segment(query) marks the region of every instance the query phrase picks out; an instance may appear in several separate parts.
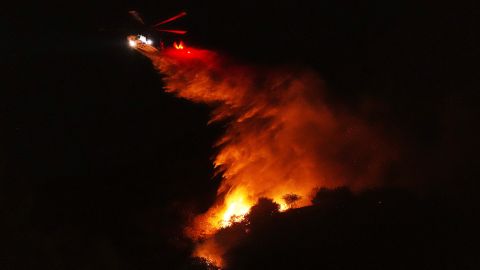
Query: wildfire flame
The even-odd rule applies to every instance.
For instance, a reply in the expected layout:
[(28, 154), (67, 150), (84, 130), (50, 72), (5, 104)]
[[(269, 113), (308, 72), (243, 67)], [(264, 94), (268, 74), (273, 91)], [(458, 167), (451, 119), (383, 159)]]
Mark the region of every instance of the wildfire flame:
[(199, 243), (193, 255), (205, 258), (218, 265), (223, 265), (222, 258), (226, 248), (211, 238), (219, 231), (245, 219), (253, 205), (262, 197), (269, 198), (280, 206), (280, 211), (309, 205), (316, 189), (320, 187), (334, 187), (346, 185), (353, 189), (373, 185), (382, 171), (383, 164), (393, 157), (385, 153), (386, 145), (364, 122), (348, 114), (336, 111), (322, 99), (323, 83), (315, 73), (303, 70), (279, 70), (261, 71), (245, 66), (232, 65), (212, 52), (190, 48), (187, 55), (177, 53), (186, 47), (180, 43), (156, 56), (150, 56), (156, 68), (165, 74), (166, 91), (188, 100), (210, 104), (215, 107), (211, 121), (226, 121), (226, 131), (217, 143), (218, 153), (214, 159), (214, 166), (223, 178), (218, 191), (218, 200), (207, 212), (197, 216), (186, 230), (187, 235)]
[(226, 208), (223, 214), (221, 215), (222, 219), (221, 218), (220, 226), (224, 228), (229, 226), (233, 223), (242, 221), (252, 206), (252, 204), (245, 201), (245, 198), (241, 195), (237, 196), (239, 197), (231, 196), (228, 198), (228, 202), (226, 202), (225, 207)]

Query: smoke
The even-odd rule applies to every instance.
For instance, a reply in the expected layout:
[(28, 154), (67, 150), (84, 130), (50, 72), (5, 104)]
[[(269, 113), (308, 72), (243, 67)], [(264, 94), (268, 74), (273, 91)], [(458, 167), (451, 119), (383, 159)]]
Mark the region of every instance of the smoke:
[(210, 51), (190, 49), (181, 50), (169, 49), (160, 54), (150, 57), (155, 67), (164, 75), (165, 91), (190, 101), (208, 104), (213, 108), (210, 122), (220, 121), (225, 124), (225, 133), (218, 140), (215, 146), (218, 152), (214, 158), (215, 171), (221, 175), (222, 181), (219, 188), (217, 201), (207, 212), (196, 217), (186, 231), (187, 235), (198, 241), (203, 241), (195, 253), (220, 265), (225, 246), (215, 242), (211, 236), (235, 222), (242, 220), (259, 198), (268, 198), (279, 205), (280, 211), (309, 205), (318, 188), (332, 188), (345, 185), (354, 190), (379, 185), (386, 166), (395, 156), (390, 146), (378, 133), (375, 128), (358, 118), (325, 102), (325, 84), (315, 72), (301, 68), (278, 68), (256, 67), (236, 64)]

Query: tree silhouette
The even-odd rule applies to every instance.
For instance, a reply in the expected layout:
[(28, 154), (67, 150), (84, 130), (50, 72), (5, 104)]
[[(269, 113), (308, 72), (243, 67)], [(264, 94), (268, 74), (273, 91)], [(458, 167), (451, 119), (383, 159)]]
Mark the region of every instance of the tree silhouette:
[(291, 193), (293, 194), (287, 194), (282, 197), (285, 202), (288, 206), (288, 208), (295, 208), (296, 206), (296, 202), (301, 199), (301, 196)]
[(264, 223), (271, 219), (271, 217), (275, 214), (279, 212), (279, 205), (274, 202), (270, 199), (264, 198), (260, 198), (257, 203), (257, 204), (252, 207), (247, 217), (248, 222), (253, 226)]

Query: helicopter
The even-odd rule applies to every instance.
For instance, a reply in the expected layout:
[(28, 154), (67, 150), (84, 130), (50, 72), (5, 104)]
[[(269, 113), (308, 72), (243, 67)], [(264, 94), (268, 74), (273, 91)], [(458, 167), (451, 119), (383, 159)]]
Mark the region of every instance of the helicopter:
[(176, 15), (167, 19), (151, 25), (147, 24), (140, 14), (135, 10), (130, 10), (128, 13), (132, 18), (146, 28), (149, 35), (129, 35), (127, 38), (129, 46), (138, 50), (143, 53), (150, 54), (157, 52), (164, 49), (166, 44), (161, 40), (159, 41), (157, 47), (154, 43), (152, 36), (155, 36), (155, 33), (168, 33), (178, 35), (183, 35), (188, 32), (184, 30), (168, 29), (163, 28), (163, 24), (164, 25), (171, 22), (183, 17), (187, 15), (187, 13), (183, 11)]

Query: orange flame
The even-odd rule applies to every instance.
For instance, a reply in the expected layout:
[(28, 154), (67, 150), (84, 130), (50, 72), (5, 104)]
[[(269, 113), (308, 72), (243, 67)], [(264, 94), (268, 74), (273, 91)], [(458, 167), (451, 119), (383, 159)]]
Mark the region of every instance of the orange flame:
[(226, 247), (215, 242), (214, 236), (218, 231), (244, 219), (259, 198), (270, 198), (280, 206), (280, 211), (309, 205), (316, 189), (320, 187), (334, 187), (346, 185), (353, 189), (373, 185), (382, 172), (383, 164), (393, 158), (383, 139), (374, 133), (363, 121), (346, 113), (335, 110), (322, 99), (324, 88), (322, 81), (314, 72), (281, 70), (261, 72), (248, 67), (233, 65), (224, 61), (212, 52), (192, 49), (188, 57), (174, 52), (184, 49), (183, 43), (175, 44), (173, 49), (164, 51), (160, 56), (151, 56), (154, 64), (165, 76), (166, 91), (188, 100), (210, 104), (215, 107), (211, 121), (228, 120), (225, 133), (217, 142), (218, 152), (214, 159), (215, 168), (223, 177), (218, 193), (218, 200), (207, 212), (196, 217), (186, 231), (191, 238), (200, 241), (194, 255), (203, 257), (218, 265), (223, 264), (222, 259)]

